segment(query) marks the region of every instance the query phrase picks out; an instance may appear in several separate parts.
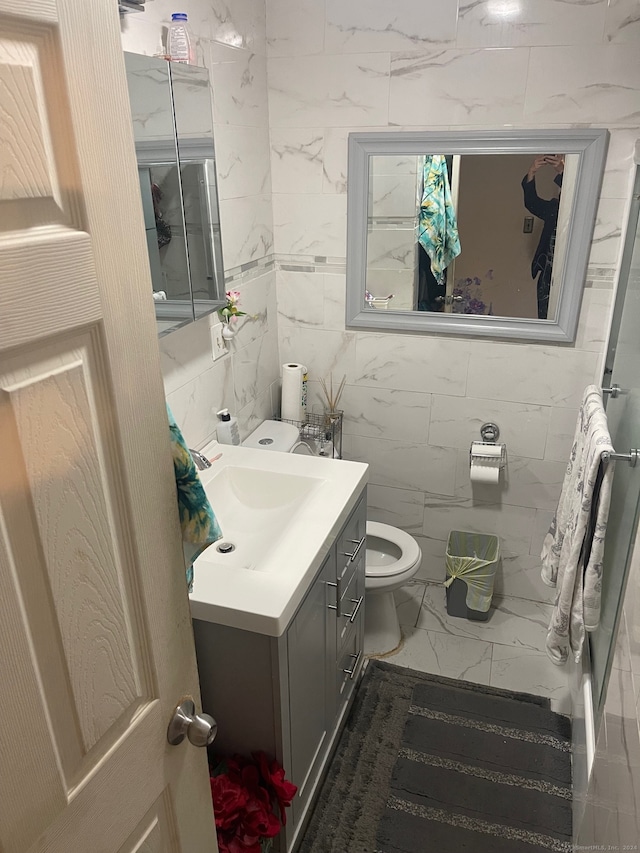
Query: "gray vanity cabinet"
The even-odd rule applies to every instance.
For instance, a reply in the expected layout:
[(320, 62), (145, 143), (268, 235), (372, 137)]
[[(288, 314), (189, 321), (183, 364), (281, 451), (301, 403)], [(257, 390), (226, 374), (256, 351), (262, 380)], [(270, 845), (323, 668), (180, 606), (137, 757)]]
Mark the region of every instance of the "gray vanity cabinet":
[(287, 773), (299, 788), (292, 807), (294, 820), (303, 812), (307, 805), (315, 777), (324, 758), (335, 719), (336, 705), (335, 675), (336, 671), (336, 651), (335, 612), (330, 609), (336, 586), (336, 566), (333, 548), (286, 633), (287, 659), (287, 679), (291, 752), (291, 763)]
[(239, 753), (247, 755), (253, 751), (262, 750), (278, 759), (285, 768), (287, 775), (298, 787), (280, 843), (280, 850), (293, 851), (299, 839), (301, 830), (346, 716), (363, 662), (366, 505), (366, 490), (332, 545), (293, 618), (282, 636), (271, 637), (240, 629), (197, 620), (193, 621), (203, 706), (218, 721), (218, 734), (213, 751), (222, 754)]

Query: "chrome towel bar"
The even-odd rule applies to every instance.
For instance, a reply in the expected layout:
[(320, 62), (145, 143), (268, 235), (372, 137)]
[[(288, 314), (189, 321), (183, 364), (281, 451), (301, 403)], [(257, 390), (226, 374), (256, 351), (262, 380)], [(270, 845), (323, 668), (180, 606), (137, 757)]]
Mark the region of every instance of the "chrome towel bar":
[(602, 460), (606, 463), (612, 460), (616, 460), (627, 461), (631, 467), (636, 467), (640, 458), (640, 449), (632, 449), (627, 453), (619, 453), (604, 451), (602, 454)]
[(620, 394), (621, 390), (617, 383), (608, 388), (601, 388), (603, 396), (610, 395), (612, 399), (617, 398)]

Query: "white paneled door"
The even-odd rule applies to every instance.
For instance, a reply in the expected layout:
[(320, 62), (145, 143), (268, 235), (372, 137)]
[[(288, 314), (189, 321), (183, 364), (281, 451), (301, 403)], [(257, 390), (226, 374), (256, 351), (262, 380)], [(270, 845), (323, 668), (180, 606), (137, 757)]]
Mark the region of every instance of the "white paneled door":
[(182, 559), (150, 283), (122, 53), (116, 0), (0, 0), (0, 852), (5, 853), (203, 853), (217, 851), (205, 752), (186, 742), (170, 747), (165, 735), (173, 707), (188, 695), (200, 702)]

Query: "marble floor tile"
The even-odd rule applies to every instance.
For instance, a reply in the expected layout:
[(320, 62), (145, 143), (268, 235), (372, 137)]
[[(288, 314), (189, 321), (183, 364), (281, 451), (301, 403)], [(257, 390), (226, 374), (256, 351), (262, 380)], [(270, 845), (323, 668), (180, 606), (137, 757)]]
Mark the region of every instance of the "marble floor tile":
[(433, 583), (441, 583), (445, 580), (446, 574), (446, 559), (445, 554), (447, 542), (441, 540), (431, 539), (421, 535), (413, 535), (420, 547), (422, 555), (421, 564), (415, 577), (415, 580), (420, 580), (429, 581)]
[(401, 626), (414, 627), (420, 614), (420, 610), (425, 591), (425, 583), (413, 581), (394, 593), (396, 604), (396, 609)]
[(440, 585), (427, 585), (416, 627), (461, 637), (495, 643), (518, 649), (528, 649), (539, 652), (543, 651), (551, 609), (550, 605), (524, 599), (510, 598), (494, 599), (490, 617), (487, 623), (449, 616), (446, 611), (445, 600), (445, 589)]
[(403, 626), (403, 644), (397, 652), (384, 658), (386, 662), (419, 671), (482, 684), (489, 684), (491, 655), (491, 644), (449, 636), (425, 630)]
[(570, 713), (571, 705), (570, 689), (565, 668), (556, 666), (551, 662), (544, 651), (535, 651), (527, 649), (514, 649), (494, 643), (492, 653), (491, 686), (510, 690), (521, 691), (551, 698), (559, 712)]
[(541, 561), (539, 555), (515, 555), (503, 554), (495, 577), (494, 590), (494, 597), (520, 598), (549, 603), (554, 603), (557, 591), (543, 583), (541, 576)]
[(415, 580), (394, 594), (403, 637), (400, 649), (383, 657), (387, 662), (421, 671), (510, 690), (521, 691), (550, 698), (552, 711), (567, 715), (572, 713), (571, 690), (572, 669), (554, 666), (543, 651), (550, 606), (511, 598), (494, 599), (495, 607), (488, 624), (450, 617), (446, 613), (444, 589), (441, 584), (424, 583)]

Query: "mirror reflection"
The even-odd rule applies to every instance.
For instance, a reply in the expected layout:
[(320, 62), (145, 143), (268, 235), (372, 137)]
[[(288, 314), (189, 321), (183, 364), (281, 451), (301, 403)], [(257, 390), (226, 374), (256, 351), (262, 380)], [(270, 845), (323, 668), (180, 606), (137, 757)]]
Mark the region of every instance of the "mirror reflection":
[(165, 334), (218, 308), (223, 303), (224, 285), (213, 137), (213, 123), (207, 70), (193, 66), (171, 64), (164, 60), (125, 52), (125, 60), (153, 291), (153, 296), (160, 334)]
[(536, 154), (512, 153), (397, 155), (369, 155), (365, 305), (372, 310), (432, 312), (546, 320), (556, 318), (580, 157), (579, 153), (541, 152)]

